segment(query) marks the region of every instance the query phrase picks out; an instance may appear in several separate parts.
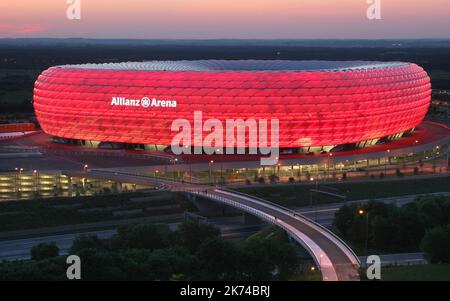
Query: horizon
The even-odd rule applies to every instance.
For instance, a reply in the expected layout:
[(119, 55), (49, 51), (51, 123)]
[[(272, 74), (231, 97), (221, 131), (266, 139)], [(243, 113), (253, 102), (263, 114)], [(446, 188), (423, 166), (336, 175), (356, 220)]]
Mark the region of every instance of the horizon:
[(45, 0), (37, 2), (30, 0), (21, 0), (20, 3), (5, 2), (0, 4), (0, 10), (4, 13), (0, 25), (0, 38), (70, 38), (135, 39), (165, 39), (176, 40), (180, 39), (199, 40), (222, 39), (276, 39), (288, 40), (333, 39), (450, 39), (450, 2), (446, 0), (430, 0), (425, 4), (419, 0), (403, 0), (389, 1), (381, 0), (381, 20), (370, 20), (367, 16), (368, 4), (363, 0), (349, 0), (344, 3), (338, 0), (305, 0), (301, 1), (287, 0), (268, 0), (261, 2), (250, 0), (240, 3), (224, 0), (218, 0), (207, 4), (203, 0), (173, 1), (153, 0), (149, 1), (129, 0), (126, 5), (118, 0), (101, 1), (99, 0), (81, 1), (80, 20), (69, 20), (66, 15), (69, 6), (65, 1)]

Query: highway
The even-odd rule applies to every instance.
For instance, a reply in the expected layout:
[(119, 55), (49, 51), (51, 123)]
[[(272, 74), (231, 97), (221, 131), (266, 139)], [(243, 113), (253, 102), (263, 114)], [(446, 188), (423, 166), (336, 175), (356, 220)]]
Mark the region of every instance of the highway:
[(324, 227), (291, 210), (252, 196), (209, 186), (177, 182), (169, 180), (139, 175), (120, 172), (99, 170), (88, 170), (88, 175), (113, 180), (146, 185), (154, 185), (158, 186), (162, 189), (189, 193), (202, 196), (210, 199), (239, 209), (254, 215), (264, 220), (281, 227), (289, 233), (289, 235), (305, 248), (313, 258), (320, 269), (322, 274), (323, 280), (330, 281), (338, 281), (359, 280), (358, 270), (360, 265), (359, 259), (355, 253), (341, 240), (330, 231)]
[[(312, 207), (306, 207), (293, 209), (294, 211), (307, 217), (324, 226), (329, 227), (331, 226), (334, 219), (335, 213), (344, 205), (343, 201), (339, 203), (334, 203), (314, 206)], [(399, 207), (405, 204), (412, 202), (416, 198), (420, 196), (429, 195), (442, 195), (446, 196), (450, 195), (450, 192), (437, 192), (435, 193), (419, 194), (409, 195), (394, 197), (381, 198), (373, 199), (374, 200), (388, 204), (394, 204)], [(359, 200), (346, 202), (345, 204), (365, 204), (371, 200), (369, 198), (364, 200)]]
[[(381, 262), (381, 266), (391, 266), (396, 265), (394, 266), (411, 265), (424, 264), (428, 263), (428, 262), (425, 256), (425, 253), (418, 252), (416, 253), (407, 253), (391, 254), (387, 254), (379, 255)], [(360, 257), (361, 262), (365, 263), (366, 259), (365, 255)]]
[(32, 247), (41, 243), (54, 243), (60, 250), (60, 255), (67, 255), (76, 237), (83, 235), (95, 235), (101, 239), (108, 238), (115, 234), (117, 230), (104, 230), (100, 231), (95, 231), (82, 233), (66, 234), (47, 236), (41, 237), (4, 241), (0, 241), (0, 261), (27, 260), (31, 258), (30, 252)]

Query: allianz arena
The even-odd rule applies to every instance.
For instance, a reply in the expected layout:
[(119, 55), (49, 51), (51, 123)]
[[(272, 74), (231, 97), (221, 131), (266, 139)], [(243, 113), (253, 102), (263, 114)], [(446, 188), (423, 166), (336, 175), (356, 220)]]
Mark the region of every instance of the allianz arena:
[(86, 142), (104, 142), (127, 143), (158, 146), (169, 146), (175, 133), (171, 131), (171, 125), (174, 120), (182, 118), (193, 122), (194, 111), (202, 111), (203, 119), (214, 118), (224, 121), (228, 119), (279, 119), (279, 148), (329, 150), (333, 147), (352, 144), (358, 147), (373, 145), (381, 140), (397, 139), (410, 132), (421, 123), (428, 109), (431, 99), (430, 79), (425, 71), (415, 64), (399, 62), (246, 60), (201, 60), (197, 61), (160, 61), (125, 63), (70, 65), (52, 67), (42, 73), (35, 83), (34, 96), (34, 106), (37, 118), (44, 132), (52, 136)]

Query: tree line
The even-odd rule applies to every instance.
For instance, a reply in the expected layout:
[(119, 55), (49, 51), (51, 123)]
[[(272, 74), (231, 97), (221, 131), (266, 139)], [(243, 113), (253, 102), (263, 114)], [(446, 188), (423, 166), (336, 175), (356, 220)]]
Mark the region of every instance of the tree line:
[[(96, 236), (81, 236), (74, 241), (70, 254), (78, 255), (81, 260), (81, 272), (83, 280), (249, 280), (287, 280), (303, 266), (294, 248), (290, 243), (284, 230), (270, 228), (249, 237), (239, 244), (223, 239), (218, 229), (208, 224), (185, 222), (172, 232), (167, 225), (146, 223), (120, 227), (117, 234), (109, 239), (101, 239)], [(65, 257), (58, 255), (58, 248), (50, 243), (34, 246), (31, 252), (32, 260), (28, 261), (4, 262), (0, 264), (0, 280), (66, 280), (66, 268)]]
[(333, 228), (341, 237), (357, 246), (367, 245), (368, 249), (386, 252), (398, 252), (423, 251), (427, 253), (431, 262), (450, 262), (450, 196), (425, 196), (418, 198), (411, 202), (398, 207), (394, 204), (387, 204), (375, 201), (371, 201), (363, 205), (354, 204), (343, 206), (335, 215), (335, 219), (333, 223)]

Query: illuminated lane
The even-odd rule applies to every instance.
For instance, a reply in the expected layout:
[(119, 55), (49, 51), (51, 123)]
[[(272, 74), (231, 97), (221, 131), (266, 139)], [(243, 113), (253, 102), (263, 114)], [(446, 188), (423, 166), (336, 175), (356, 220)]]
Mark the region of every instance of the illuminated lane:
[(348, 246), (328, 230), (303, 216), (288, 209), (251, 196), (219, 189), (214, 189), (198, 193), (209, 198), (232, 206), (254, 214), (266, 220), (283, 228), (298, 242), (305, 247), (321, 269), (323, 280), (332, 281), (340, 281), (359, 280), (358, 269), (360, 264), (358, 258)]

